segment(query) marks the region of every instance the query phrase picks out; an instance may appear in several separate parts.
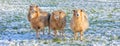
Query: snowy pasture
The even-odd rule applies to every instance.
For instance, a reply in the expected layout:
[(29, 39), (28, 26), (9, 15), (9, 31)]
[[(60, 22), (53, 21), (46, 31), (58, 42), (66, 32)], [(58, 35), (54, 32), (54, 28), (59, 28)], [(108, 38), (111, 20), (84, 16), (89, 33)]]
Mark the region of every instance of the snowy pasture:
[[(0, 0), (0, 46), (120, 46), (120, 0), (87, 0), (54, 0)], [(41, 39), (36, 39), (35, 32), (32, 28), (31, 30), (29, 23), (27, 19), (28, 10), (29, 6), (32, 3), (37, 4), (42, 10), (46, 11), (51, 13), (51, 12), (55, 10), (60, 10), (58, 9), (65, 11), (65, 12), (67, 15), (67, 24), (65, 30), (65, 38), (59, 36), (56, 38), (54, 38), (53, 33), (52, 29), (50, 35), (47, 35), (48, 31), (48, 28), (45, 29), (45, 35), (43, 35), (41, 31), (40, 36)], [(84, 33), (84, 39), (83, 41), (77, 40), (73, 40), (73, 33), (70, 28), (70, 25), (69, 25), (72, 15), (72, 10), (75, 9), (79, 9), (79, 8), (83, 9), (87, 12), (89, 20), (90, 26), (88, 30)]]

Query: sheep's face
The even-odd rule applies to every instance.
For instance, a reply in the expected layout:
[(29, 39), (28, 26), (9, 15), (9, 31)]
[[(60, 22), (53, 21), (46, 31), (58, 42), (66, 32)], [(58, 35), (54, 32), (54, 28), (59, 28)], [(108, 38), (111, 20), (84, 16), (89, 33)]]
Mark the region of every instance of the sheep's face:
[(60, 17), (60, 16), (56, 14), (55, 16), (54, 14), (54, 16), (57, 21)]
[(38, 8), (38, 6), (36, 5), (30, 5), (30, 14), (31, 18), (33, 18), (37, 16)]
[(65, 15), (62, 11), (56, 11), (52, 13), (53, 18), (56, 20), (62, 19), (66, 16)]
[(82, 14), (83, 10), (81, 9), (77, 10), (73, 10), (73, 16), (77, 18), (81, 18), (82, 16)]
[(60, 12), (56, 12), (56, 11), (52, 13), (53, 18), (56, 20), (58, 20), (60, 17)]

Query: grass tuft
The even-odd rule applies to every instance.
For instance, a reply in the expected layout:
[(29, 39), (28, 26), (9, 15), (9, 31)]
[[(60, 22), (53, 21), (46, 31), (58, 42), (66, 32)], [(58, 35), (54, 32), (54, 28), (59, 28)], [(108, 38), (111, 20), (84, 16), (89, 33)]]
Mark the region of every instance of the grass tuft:
[(58, 45), (61, 41), (62, 40), (58, 38), (54, 38), (53, 41), (54, 42), (58, 43)]
[(45, 41), (43, 44), (47, 44), (49, 43)]

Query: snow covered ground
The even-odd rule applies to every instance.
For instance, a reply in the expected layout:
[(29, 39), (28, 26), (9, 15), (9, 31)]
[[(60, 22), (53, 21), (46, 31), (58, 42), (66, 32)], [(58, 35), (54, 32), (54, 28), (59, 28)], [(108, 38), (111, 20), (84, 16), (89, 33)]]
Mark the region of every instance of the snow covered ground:
[[(95, 0), (97, 1), (91, 0), (83, 0), (85, 1), (79, 0), (46, 0), (0, 0), (0, 46), (63, 46), (82, 46), (120, 46), (120, 1), (118, 0)], [(65, 30), (65, 39), (62, 39), (62, 37), (54, 38), (52, 30), (51, 31), (51, 35), (47, 35), (48, 32), (46, 27), (45, 31), (45, 35), (43, 35), (41, 31), (40, 36), (41, 39), (36, 39), (35, 36), (35, 31), (31, 29), (29, 23), (27, 19), (27, 15), (29, 6), (31, 3), (34, 3), (40, 6), (41, 9), (47, 11), (51, 13), (52, 11), (60, 9), (66, 12), (67, 16), (67, 24)], [(73, 32), (71, 31), (69, 23), (71, 19), (72, 15), (72, 10), (75, 9), (79, 9), (77, 8), (81, 8), (85, 10), (88, 14), (90, 26), (88, 30), (84, 33), (84, 39), (83, 41), (77, 40), (73, 40)]]

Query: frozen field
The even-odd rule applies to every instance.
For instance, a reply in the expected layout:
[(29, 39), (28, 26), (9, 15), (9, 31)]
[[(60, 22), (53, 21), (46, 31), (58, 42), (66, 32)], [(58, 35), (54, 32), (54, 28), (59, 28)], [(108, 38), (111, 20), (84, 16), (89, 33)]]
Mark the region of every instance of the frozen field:
[[(97, 1), (91, 0), (72, 0), (0, 0), (0, 46), (120, 46), (120, 0), (95, 0)], [(54, 38), (52, 30), (51, 31), (51, 35), (47, 35), (48, 32), (46, 27), (45, 31), (45, 35), (43, 35), (41, 31), (40, 36), (41, 39), (36, 39), (35, 32), (35, 31), (31, 29), (29, 23), (27, 19), (27, 15), (29, 6), (31, 3), (37, 4), (43, 10), (51, 13), (52, 11), (60, 9), (66, 12), (67, 16), (67, 24), (65, 30), (65, 39), (62, 39), (62, 37)], [(84, 34), (84, 39), (83, 41), (77, 40), (73, 40), (73, 33), (70, 28), (69, 23), (71, 19), (72, 15), (72, 11), (73, 9), (77, 9), (79, 8), (83, 9), (87, 12), (89, 19), (90, 26), (89, 28)]]

